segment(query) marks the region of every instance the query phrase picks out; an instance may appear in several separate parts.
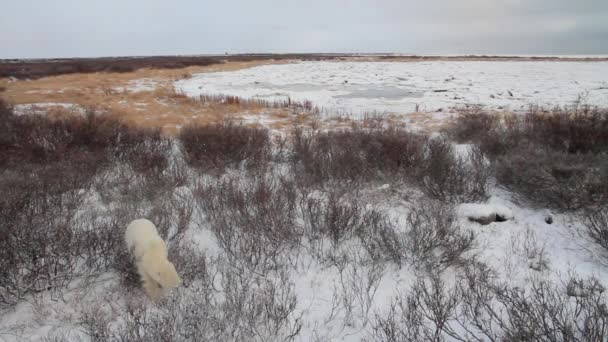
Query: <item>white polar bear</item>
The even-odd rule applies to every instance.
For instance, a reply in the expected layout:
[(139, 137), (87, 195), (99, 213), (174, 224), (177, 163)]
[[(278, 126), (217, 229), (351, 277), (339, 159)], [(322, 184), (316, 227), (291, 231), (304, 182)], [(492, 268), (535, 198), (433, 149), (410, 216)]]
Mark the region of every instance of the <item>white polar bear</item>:
[(130, 253), (134, 257), (138, 272), (141, 278), (143, 287), (148, 296), (155, 301), (159, 299), (163, 294), (163, 290), (177, 287), (182, 282), (173, 265), (167, 258), (167, 249), (164, 241), (158, 234), (156, 227), (151, 221), (144, 219), (138, 219), (131, 222), (128, 226), (125, 233), (125, 242)]

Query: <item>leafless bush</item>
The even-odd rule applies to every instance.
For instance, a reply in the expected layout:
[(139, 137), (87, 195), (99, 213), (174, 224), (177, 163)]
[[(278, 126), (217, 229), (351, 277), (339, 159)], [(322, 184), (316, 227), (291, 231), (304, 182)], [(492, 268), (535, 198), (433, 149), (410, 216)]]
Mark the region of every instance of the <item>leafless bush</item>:
[(584, 222), (586, 229), (586, 231), (590, 238), (602, 247), (608, 250), (608, 207), (603, 207), (593, 210), (588, 210), (585, 215)]
[(525, 200), (530, 200), (534, 203), (565, 210), (573, 210), (592, 207), (605, 202), (608, 198), (608, 166), (602, 155), (578, 154), (573, 154), (531, 147), (511, 153), (496, 161), (496, 178), (502, 185), (518, 194)]
[(493, 271), (481, 263), (470, 263), (454, 288), (449, 286), (438, 276), (432, 276), (427, 280), (419, 280), (407, 296), (397, 296), (390, 311), (384, 315), (377, 315), (371, 334), (374, 341), (399, 341), (405, 339), (415, 341), (443, 341), (448, 338), (460, 341), (582, 341), (603, 341), (608, 335), (608, 312), (606, 305), (605, 289), (594, 279), (571, 278), (564, 289), (544, 280), (533, 280), (528, 288), (511, 287), (497, 282)]
[(462, 111), (452, 126), (448, 130), (448, 134), (458, 142), (475, 142), (482, 141), (491, 135), (496, 134), (496, 130), (500, 128), (501, 120), (499, 116), (490, 114), (482, 111), (478, 108)]
[[(533, 281), (529, 289), (511, 288), (502, 285), (490, 284), (485, 291), (477, 287), (478, 291), (463, 291), (465, 301), (465, 317), (471, 321), (478, 330), (481, 336), (496, 337), (501, 340), (568, 341), (603, 341), (608, 335), (608, 313), (604, 288), (594, 278), (584, 279), (572, 277), (564, 289), (546, 281)], [(483, 281), (485, 276), (478, 272), (474, 273), (469, 272), (467, 282), (470, 289), (477, 282)]]
[[(355, 199), (331, 190), (326, 196), (303, 196), (299, 203), (302, 216), (303, 228), (307, 251), (319, 261), (334, 265), (341, 270), (346, 262), (354, 262), (355, 252), (350, 248), (359, 249), (358, 242), (364, 241), (368, 244), (369, 250), (363, 250), (374, 262), (385, 260), (385, 256), (379, 256), (380, 251), (376, 250), (368, 241), (370, 236), (374, 236), (384, 229), (388, 221), (383, 213), (378, 210), (366, 208)], [(357, 259), (361, 261), (361, 256)]]
[(261, 273), (277, 268), (282, 262), (283, 258), (300, 244), (301, 234), (295, 222), (296, 206), (296, 189), (293, 182), (279, 177), (275, 179), (271, 176), (249, 179), (242, 179), (230, 178), (209, 186), (202, 185), (196, 190), (195, 197), (197, 202), (211, 224), (211, 229), (216, 235), (221, 246), (228, 254), (231, 260), (247, 268), (256, 270)]
[(423, 201), (412, 207), (407, 219), (408, 228), (402, 240), (407, 254), (406, 259), (414, 265), (424, 265), (428, 268), (436, 270), (451, 265), (462, 265), (464, 261), (464, 254), (472, 249), (474, 242), (474, 236), (472, 232), (464, 232), (457, 223), (453, 208), (435, 202)]
[(514, 116), (502, 116), (480, 112), (465, 113), (459, 117), (449, 133), (458, 140), (477, 143), (486, 152), (493, 156), (498, 156), (508, 152), (514, 151), (523, 146), (534, 145), (568, 153), (582, 153), (607, 151), (608, 145), (608, 110), (582, 105), (572, 107), (564, 108), (556, 107), (549, 111), (538, 108), (531, 108), (527, 115)]
[(607, 182), (608, 176), (608, 164), (604, 160), (608, 145), (608, 110), (579, 104), (568, 108), (555, 108), (549, 111), (533, 107), (528, 114), (518, 116), (514, 115), (501, 117), (482, 113), (465, 115), (458, 121), (451, 134), (476, 143), (482, 151), (488, 154), (495, 163), (498, 181), (504, 186), (537, 204), (568, 210), (593, 207), (606, 201), (608, 194)]
[(374, 262), (367, 264), (365, 259), (363, 259), (356, 252), (350, 257), (354, 258), (347, 263), (344, 268), (339, 269), (339, 274), (340, 278), (338, 287), (334, 292), (341, 308), (343, 312), (343, 325), (362, 329), (366, 327), (369, 322), (369, 317), (375, 302), (374, 300), (382, 279), (384, 268), (382, 263)]
[(237, 167), (244, 162), (248, 168), (258, 168), (266, 166), (271, 156), (271, 145), (269, 133), (266, 129), (248, 127), (230, 122), (205, 126), (187, 126), (182, 129), (179, 136), (186, 159), (191, 165), (204, 170), (223, 171), (227, 167)]
[(408, 175), (419, 163), (422, 158), (422, 149), (425, 139), (419, 135), (395, 128), (375, 128), (371, 129), (355, 128), (350, 130), (322, 132), (305, 132), (297, 128), (293, 134), (293, 156), (292, 161), (297, 173), (306, 176), (310, 182), (316, 184), (333, 180), (355, 182), (368, 181), (378, 177), (386, 177), (390, 179), (401, 178)]
[(372, 324), (371, 340), (392, 342), (403, 341), (409, 341), (418, 342), (427, 341), (440, 342), (445, 341), (446, 331), (452, 332), (452, 321), (455, 309), (458, 304), (458, 298), (455, 291), (448, 289), (444, 281), (438, 275), (432, 275), (428, 280), (418, 279), (408, 295), (399, 295), (393, 301), (389, 311), (384, 315), (377, 315), (375, 320)]
[(338, 194), (334, 192), (329, 192), (327, 200), (311, 198), (304, 200), (303, 207), (303, 212), (305, 224), (305, 234), (311, 242), (322, 238), (328, 236), (334, 245), (338, 245), (347, 240), (353, 238), (356, 234), (360, 234), (363, 227), (364, 216), (363, 209), (355, 200), (343, 201)]
[(474, 148), (465, 156), (458, 156), (454, 154), (452, 144), (445, 140), (438, 138), (429, 141), (422, 167), (419, 172), (418, 181), (423, 191), (430, 197), (443, 202), (456, 204), (460, 203), (475, 202), (485, 200), (488, 196), (487, 192), (491, 173), (489, 167), (486, 163), (484, 155), (478, 148)]
[[(301, 319), (296, 313), (297, 299), (294, 292), (294, 287), (285, 274), (274, 273), (268, 277), (260, 277), (254, 274), (238, 272), (219, 260), (208, 260), (207, 265), (197, 284), (179, 290), (154, 309), (148, 309), (140, 301), (128, 301), (126, 307), (116, 312), (109, 313), (96, 308), (84, 313), (81, 328), (91, 338), (106, 341), (134, 342), (153, 341), (224, 341), (228, 340), (241, 341), (294, 341), (302, 327)], [(116, 322), (114, 317), (121, 317), (123, 322)], [(219, 279), (218, 283), (214, 285), (216, 273)]]
[(79, 264), (79, 237), (73, 228), (79, 197), (75, 194), (52, 195), (32, 192), (22, 195), (11, 193), (5, 194), (13, 198), (7, 199), (3, 197), (2, 214), (2, 225), (0, 235), (0, 250), (2, 254), (0, 259), (2, 263), (0, 279), (0, 304), (13, 304), (26, 295), (32, 293), (37, 293), (48, 290), (54, 291), (69, 284), (76, 275)]
[(72, 191), (60, 193), (47, 191), (44, 187), (21, 178), (22, 183), (0, 179), (4, 194), (0, 208), (0, 218), (3, 224), (0, 228), (0, 249), (2, 266), (0, 268), (0, 304), (11, 305), (28, 295), (38, 295), (42, 293), (57, 295), (74, 280), (94, 276), (113, 267), (116, 261), (117, 253), (122, 247), (123, 226), (118, 226), (111, 220), (99, 220), (79, 213), (83, 197), (80, 192)]
[(474, 235), (470, 232), (463, 231), (458, 225), (452, 208), (438, 202), (422, 200), (413, 205), (407, 219), (406, 227), (399, 229), (385, 219), (379, 219), (373, 230), (369, 230), (362, 238), (363, 245), (374, 258), (383, 258), (391, 260), (401, 266), (404, 263), (408, 263), (418, 268), (429, 270), (440, 270), (451, 265), (463, 265), (466, 261), (465, 254), (472, 249), (474, 242)]
[[(1, 98), (0, 99), (0, 150), (5, 151), (10, 147), (12, 142), (14, 138), (11, 125), (11, 120), (13, 116), (13, 110), (12, 106)], [(5, 153), (0, 153), (0, 165), (4, 165), (6, 162), (4, 159), (8, 157)]]
[(549, 147), (555, 150), (571, 153), (586, 153), (590, 152), (594, 153), (605, 152), (608, 148), (608, 110), (590, 106), (584, 104), (569, 108), (556, 108), (549, 113), (544, 112), (539, 109), (533, 109), (528, 115), (524, 117), (523, 129), (527, 139), (534, 141), (539, 144)]
[(128, 163), (134, 171), (144, 174), (149, 177), (159, 177), (169, 167), (169, 156), (171, 152), (172, 144), (168, 138), (162, 136), (159, 129), (150, 130), (136, 129), (129, 128), (126, 132), (122, 132), (116, 145), (112, 147), (112, 152), (117, 160), (123, 162)]
[(84, 117), (71, 117), (52, 119), (37, 115), (15, 116), (8, 110), (2, 123), (6, 129), (0, 135), (0, 163), (14, 169), (35, 167), (57, 172), (64, 179), (69, 179), (70, 188), (88, 187), (93, 176), (100, 171), (116, 161), (127, 162), (135, 170), (149, 177), (156, 177), (167, 168), (169, 151), (171, 147), (169, 140), (161, 136), (159, 130), (145, 130), (129, 127), (118, 121), (91, 111)]
[(214, 282), (215, 274), (211, 273), (215, 270), (209, 270), (210, 266), (208, 264), (213, 261), (197, 246), (193, 243), (180, 240), (175, 243), (171, 244), (169, 251), (169, 258), (175, 266), (185, 287), (189, 287), (196, 281), (202, 280), (204, 284), (211, 286)]

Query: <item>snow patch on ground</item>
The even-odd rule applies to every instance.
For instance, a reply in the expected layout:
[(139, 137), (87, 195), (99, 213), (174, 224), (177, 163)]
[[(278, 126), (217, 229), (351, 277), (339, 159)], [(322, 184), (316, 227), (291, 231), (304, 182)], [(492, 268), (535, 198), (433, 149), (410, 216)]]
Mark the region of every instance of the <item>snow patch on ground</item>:
[(130, 81), (125, 87), (116, 87), (112, 88), (116, 91), (121, 92), (125, 91), (134, 93), (149, 91), (154, 91), (159, 85), (159, 81), (154, 79), (148, 78), (141, 78), (143, 79), (138, 79)]
[(192, 78), (176, 81), (174, 85), (178, 91), (194, 97), (204, 94), (222, 94), (270, 100), (284, 100), (289, 97), (297, 101), (308, 100), (325, 109), (329, 114), (374, 112), (405, 113), (417, 111), (433, 112), (455, 106), (480, 105), (490, 109), (519, 111), (527, 109), (531, 105), (552, 106), (573, 104), (581, 95), (588, 104), (608, 106), (608, 62), (541, 62), (469, 61), (463, 62), (433, 61), (429, 62), (301, 62), (288, 64), (268, 65), (234, 71), (196, 74)]
[(77, 114), (84, 115), (86, 111), (82, 106), (72, 103), (65, 103), (47, 102), (45, 103), (19, 104), (14, 106), (14, 111), (15, 115), (29, 115), (33, 114), (38, 115), (43, 115), (47, 114), (51, 110), (56, 109), (60, 109)]

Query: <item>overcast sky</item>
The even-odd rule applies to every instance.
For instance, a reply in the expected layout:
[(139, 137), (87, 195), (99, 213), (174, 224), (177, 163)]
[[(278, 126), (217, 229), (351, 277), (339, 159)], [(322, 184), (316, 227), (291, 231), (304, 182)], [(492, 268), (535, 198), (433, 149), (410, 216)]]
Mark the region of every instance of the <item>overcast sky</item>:
[(166, 0), (0, 0), (0, 58), (148, 55), (264, 52), (384, 52), (433, 54), (608, 54), (608, 0), (306, 0), (220, 0), (216, 1)]

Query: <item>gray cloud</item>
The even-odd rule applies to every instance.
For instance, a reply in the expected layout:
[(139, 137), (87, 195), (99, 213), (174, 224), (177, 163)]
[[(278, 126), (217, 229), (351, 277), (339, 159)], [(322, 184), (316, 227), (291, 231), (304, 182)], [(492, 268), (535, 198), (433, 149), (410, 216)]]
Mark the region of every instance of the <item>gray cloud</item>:
[(135, 0), (65, 0), (45, 1), (23, 0), (17, 1), (1, 0), (3, 10), (0, 14), (0, 58), (125, 55), (185, 54), (236, 52), (393, 52), (427, 54), (461, 53), (506, 54), (608, 54), (608, 0), (503, 0), (430, 0), (424, 1), (392, 0), (259, 0), (255, 1)]

